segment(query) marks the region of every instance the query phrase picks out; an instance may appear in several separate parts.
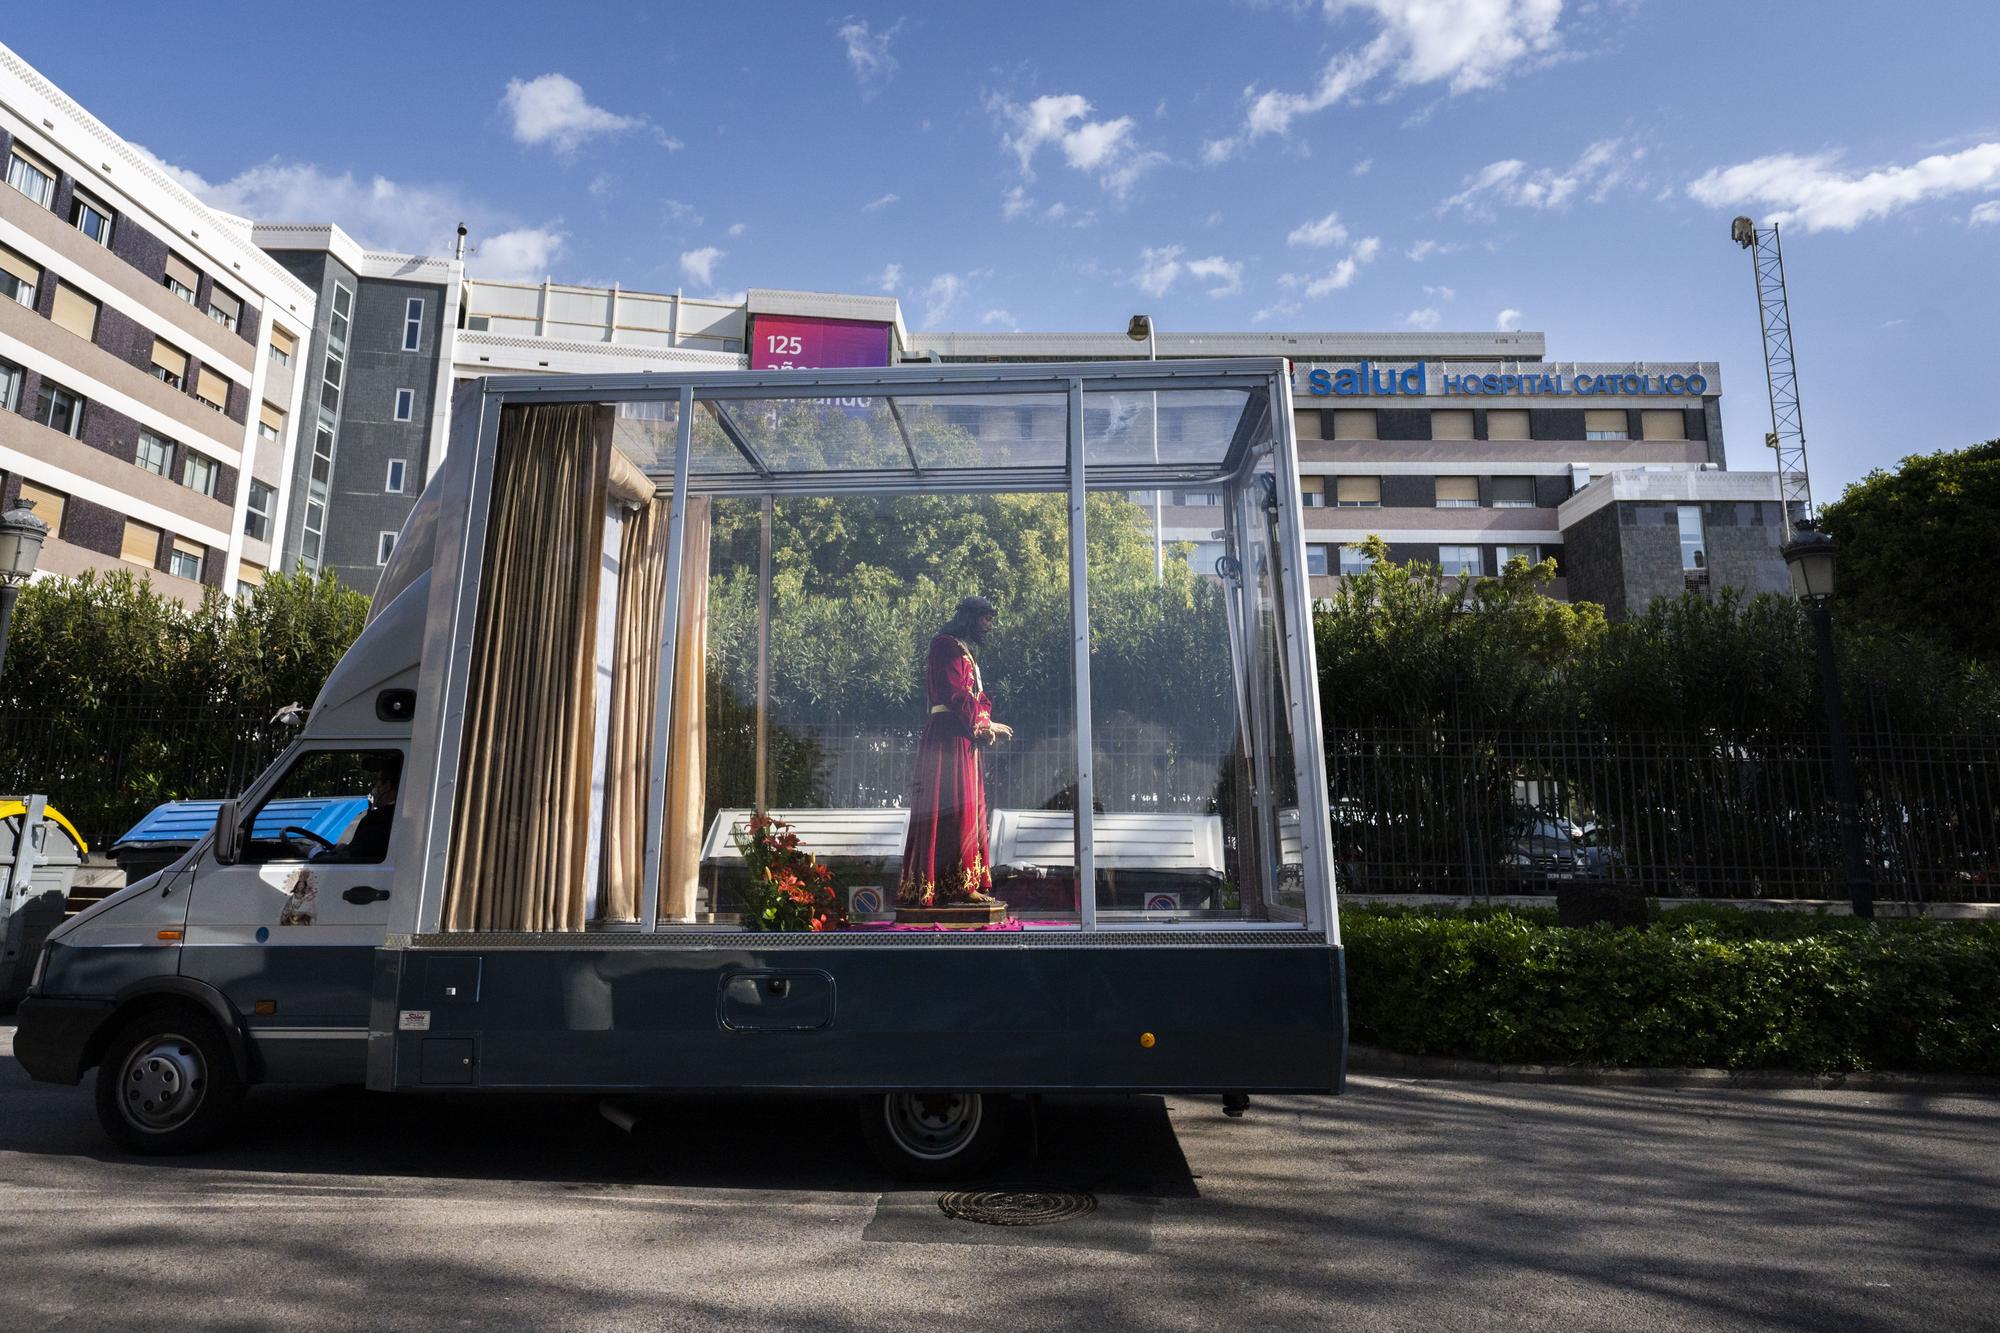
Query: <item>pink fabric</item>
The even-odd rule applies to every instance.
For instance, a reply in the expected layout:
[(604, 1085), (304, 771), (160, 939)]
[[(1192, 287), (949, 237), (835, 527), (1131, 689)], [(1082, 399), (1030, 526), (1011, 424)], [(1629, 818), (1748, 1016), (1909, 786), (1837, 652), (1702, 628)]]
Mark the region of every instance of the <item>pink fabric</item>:
[(989, 925), (966, 927), (954, 927), (937, 924), (882, 922), (851, 922), (845, 929), (852, 931), (934, 932), (947, 931), (1019, 931), (1025, 928), (1078, 928), (1078, 923), (1073, 921), (1022, 921), (1012, 919)]

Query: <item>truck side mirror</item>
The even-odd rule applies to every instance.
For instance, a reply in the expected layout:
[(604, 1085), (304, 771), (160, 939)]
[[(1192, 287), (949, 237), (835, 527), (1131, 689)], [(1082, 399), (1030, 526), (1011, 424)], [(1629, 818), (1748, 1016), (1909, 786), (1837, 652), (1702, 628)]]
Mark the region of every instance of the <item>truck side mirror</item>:
[(238, 858), (240, 829), (238, 813), (238, 802), (234, 800), (225, 800), (219, 803), (213, 837), (213, 850), (216, 861), (224, 866), (234, 864)]

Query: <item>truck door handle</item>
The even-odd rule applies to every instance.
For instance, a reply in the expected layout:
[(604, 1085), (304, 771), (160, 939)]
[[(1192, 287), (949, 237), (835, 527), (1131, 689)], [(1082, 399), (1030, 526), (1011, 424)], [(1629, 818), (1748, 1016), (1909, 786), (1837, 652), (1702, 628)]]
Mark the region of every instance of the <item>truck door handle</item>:
[(388, 900), (391, 895), (389, 890), (357, 885), (346, 890), (341, 895), (344, 901), (356, 905), (364, 905), (375, 902)]

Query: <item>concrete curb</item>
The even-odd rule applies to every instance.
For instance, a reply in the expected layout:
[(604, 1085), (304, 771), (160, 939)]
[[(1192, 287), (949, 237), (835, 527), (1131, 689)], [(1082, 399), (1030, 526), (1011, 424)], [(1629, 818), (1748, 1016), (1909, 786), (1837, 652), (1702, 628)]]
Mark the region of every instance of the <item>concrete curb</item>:
[(1349, 1045), (1348, 1072), (1422, 1079), (1619, 1087), (1670, 1087), (1721, 1090), (1835, 1090), (1936, 1095), (1974, 1095), (2000, 1097), (2000, 1076), (1863, 1070), (1839, 1074), (1814, 1074), (1788, 1070), (1633, 1068), (1555, 1065), (1500, 1065), (1452, 1057), (1412, 1055), (1361, 1045)]

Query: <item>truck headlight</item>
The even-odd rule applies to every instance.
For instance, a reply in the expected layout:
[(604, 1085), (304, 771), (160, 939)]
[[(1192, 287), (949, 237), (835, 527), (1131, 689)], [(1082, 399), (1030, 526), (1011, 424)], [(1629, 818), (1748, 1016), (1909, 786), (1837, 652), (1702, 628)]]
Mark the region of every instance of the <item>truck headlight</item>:
[(45, 943), (38, 951), (37, 958), (28, 983), (27, 992), (31, 994), (38, 993), (45, 974), (49, 956), (49, 949)]

